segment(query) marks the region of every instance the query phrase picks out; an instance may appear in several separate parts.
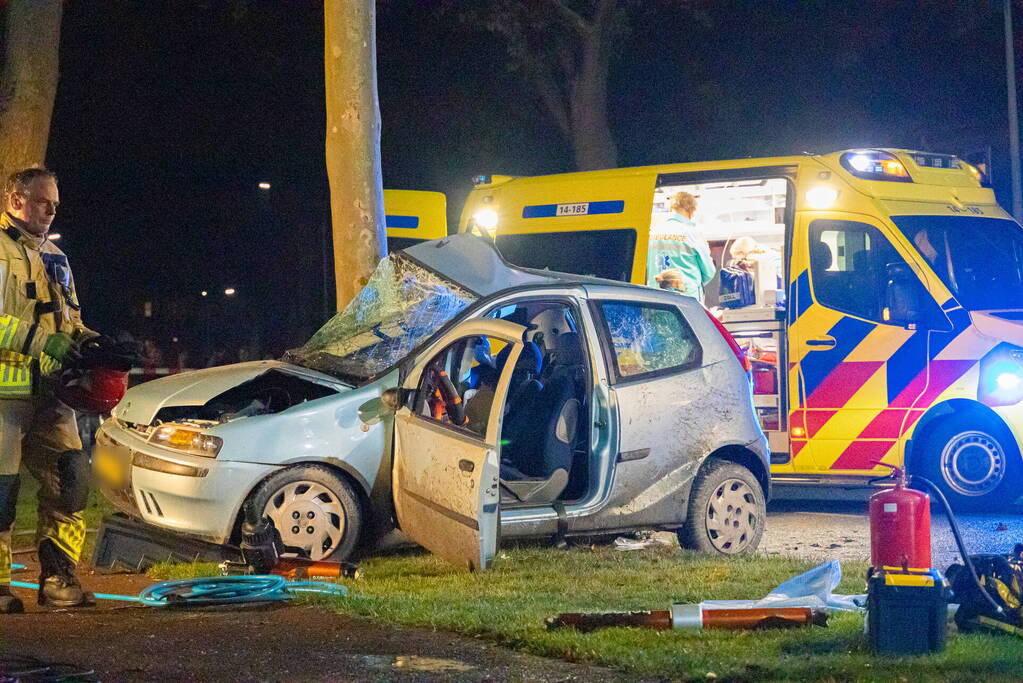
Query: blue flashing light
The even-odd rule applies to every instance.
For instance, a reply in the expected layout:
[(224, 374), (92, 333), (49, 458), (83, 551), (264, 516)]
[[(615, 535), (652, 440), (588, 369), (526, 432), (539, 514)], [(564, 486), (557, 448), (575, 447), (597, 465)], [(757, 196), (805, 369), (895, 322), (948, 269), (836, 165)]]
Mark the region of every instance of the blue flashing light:
[(1003, 372), (996, 377), (995, 382), (996, 385), (999, 390), (1008, 391), (1014, 390), (1018, 388), (1021, 382), (1020, 376), (1014, 372)]
[(1003, 406), (1014, 405), (1023, 401), (1023, 350), (1003, 343), (993, 350), (981, 360), (978, 382), (978, 399), (985, 404), (991, 406)]

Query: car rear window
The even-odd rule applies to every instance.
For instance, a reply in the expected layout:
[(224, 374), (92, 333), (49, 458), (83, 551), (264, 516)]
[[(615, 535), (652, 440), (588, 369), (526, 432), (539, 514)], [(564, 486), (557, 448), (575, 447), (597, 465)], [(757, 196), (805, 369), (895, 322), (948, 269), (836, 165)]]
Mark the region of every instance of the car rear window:
[(617, 301), (599, 302), (606, 335), (613, 353), (616, 376), (621, 379), (633, 379), (645, 376), (675, 372), (691, 367), (699, 363), (701, 350), (694, 333), (678, 309), (670, 305)]
[(636, 231), (629, 229), (602, 230), (517, 234), (498, 234), (495, 239), (498, 249), (507, 261), (521, 267), (548, 270), (629, 282), (631, 275), (636, 239)]

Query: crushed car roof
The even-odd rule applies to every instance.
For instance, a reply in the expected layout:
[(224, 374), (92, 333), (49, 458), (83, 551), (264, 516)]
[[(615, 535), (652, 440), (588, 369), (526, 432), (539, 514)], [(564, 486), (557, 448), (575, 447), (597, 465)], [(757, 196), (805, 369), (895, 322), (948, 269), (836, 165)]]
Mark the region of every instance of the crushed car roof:
[(442, 275), (481, 296), (487, 296), (506, 289), (528, 285), (537, 286), (584, 282), (621, 285), (622, 283), (569, 274), (518, 268), (504, 260), (492, 241), (469, 233), (460, 233), (444, 238), (421, 243), (405, 249), (405, 254), (426, 267)]

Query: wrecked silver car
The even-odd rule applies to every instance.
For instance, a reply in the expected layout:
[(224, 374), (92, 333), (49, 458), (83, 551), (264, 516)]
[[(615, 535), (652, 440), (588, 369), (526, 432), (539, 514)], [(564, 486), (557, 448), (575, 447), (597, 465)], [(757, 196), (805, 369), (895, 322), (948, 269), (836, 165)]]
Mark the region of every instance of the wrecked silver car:
[(505, 263), (489, 240), (464, 234), (421, 244), (383, 260), (360, 295), (301, 347), (279, 361), (251, 362), (171, 376), (134, 387), (99, 430), (94, 461), (106, 480), (105, 495), (123, 511), (147, 524), (221, 543), (235, 542), (242, 508), (249, 501), (273, 520), (285, 543), (316, 559), (345, 559), (360, 547), (370, 547), (394, 530), (458, 565), (483, 569), (495, 555), (499, 537), (572, 537), (650, 529), (676, 530), (684, 546), (726, 554), (753, 550), (762, 536), (769, 488), (768, 445), (754, 415), (747, 372), (737, 346), (696, 301), (674, 293), (584, 277), (515, 268)]

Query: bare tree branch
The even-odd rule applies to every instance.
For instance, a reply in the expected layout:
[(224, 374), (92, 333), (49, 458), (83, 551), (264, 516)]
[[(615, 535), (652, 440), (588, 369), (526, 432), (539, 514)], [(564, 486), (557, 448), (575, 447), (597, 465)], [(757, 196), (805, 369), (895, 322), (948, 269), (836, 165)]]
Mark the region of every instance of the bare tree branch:
[(541, 64), (537, 64), (530, 71), (532, 81), (542, 104), (559, 129), (567, 138), (572, 130), (566, 97), (559, 90), (556, 80), (550, 70)]
[(602, 40), (602, 35), (610, 24), (614, 9), (617, 4), (618, 0), (599, 0), (591, 26), (598, 40)]
[(559, 16), (563, 22), (582, 36), (587, 36), (593, 29), (592, 25), (576, 12), (567, 6), (560, 0), (543, 0), (547, 6), (554, 10)]

